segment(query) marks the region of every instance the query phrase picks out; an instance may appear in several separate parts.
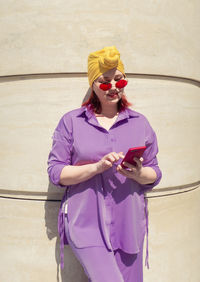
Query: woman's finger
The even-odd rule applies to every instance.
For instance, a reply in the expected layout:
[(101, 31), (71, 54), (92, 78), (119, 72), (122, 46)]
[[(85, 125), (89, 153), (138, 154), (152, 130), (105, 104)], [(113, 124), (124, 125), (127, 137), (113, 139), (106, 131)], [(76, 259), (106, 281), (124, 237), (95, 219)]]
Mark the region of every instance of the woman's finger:
[(115, 157), (111, 154), (110, 154), (105, 158), (112, 163), (115, 161)]
[(112, 152), (111, 154), (114, 159), (114, 162), (119, 160), (120, 157), (119, 156), (116, 152)]
[(110, 161), (112, 163), (113, 163), (119, 160), (120, 157), (119, 154), (116, 153), (116, 152), (113, 152), (109, 153), (106, 157), (106, 159)]
[(137, 168), (135, 166), (127, 162), (123, 162), (123, 165), (130, 169), (131, 170)]
[(142, 167), (142, 163), (141, 158), (139, 159), (135, 157), (134, 160), (136, 163), (138, 168), (141, 168)]
[(123, 160), (124, 156), (123, 152), (119, 152), (118, 154), (119, 158), (122, 158)]
[(123, 175), (124, 176), (128, 178), (132, 178), (135, 171), (134, 172), (135, 169), (134, 168), (131, 170), (127, 169), (129, 170), (125, 169), (123, 169), (120, 165), (117, 167), (117, 171)]

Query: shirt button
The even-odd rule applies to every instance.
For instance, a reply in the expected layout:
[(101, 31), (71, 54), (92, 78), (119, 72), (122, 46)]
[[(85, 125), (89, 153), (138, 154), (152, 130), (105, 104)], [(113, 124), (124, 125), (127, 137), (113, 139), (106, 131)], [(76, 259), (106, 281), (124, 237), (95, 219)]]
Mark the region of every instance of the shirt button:
[(115, 141), (115, 136), (111, 135), (110, 135), (110, 141), (113, 142)]

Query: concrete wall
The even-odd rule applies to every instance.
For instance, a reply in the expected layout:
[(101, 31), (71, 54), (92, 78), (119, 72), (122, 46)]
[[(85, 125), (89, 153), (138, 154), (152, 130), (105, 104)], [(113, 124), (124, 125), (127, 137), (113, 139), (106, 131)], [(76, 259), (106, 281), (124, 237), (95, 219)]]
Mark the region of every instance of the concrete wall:
[(134, 108), (146, 115), (157, 133), (160, 151), (158, 157), (164, 177), (158, 187), (148, 194), (150, 227), (149, 237), (150, 259), (150, 270), (144, 270), (144, 282), (198, 282), (200, 278), (199, 273), (200, 261), (199, 257), (200, 249), (198, 240), (200, 235), (199, 202), (200, 195), (199, 184), (200, 168), (199, 164), (200, 148), (200, 106), (199, 79), (200, 73), (199, 50), (200, 28), (199, 11), (200, 5), (199, 1), (134, 1), (130, 2), (126, 1), (103, 1), (95, 3), (90, 2), (56, 0), (58, 1), (1, 1), (0, 42), (0, 122), (1, 126), (0, 147), (0, 183), (1, 239), (0, 280), (8, 282), (40, 281), (83, 282), (87, 280), (83, 271), (69, 248), (65, 247), (65, 268), (62, 273), (59, 268), (59, 241), (57, 233), (57, 216), (59, 205), (63, 192), (49, 184), (46, 168), (46, 163), (51, 144), (51, 137), (58, 120), (67, 111), (80, 106), (89, 89), (86, 75), (88, 54), (105, 46), (116, 45), (120, 52), (128, 74), (129, 82), (126, 93)]

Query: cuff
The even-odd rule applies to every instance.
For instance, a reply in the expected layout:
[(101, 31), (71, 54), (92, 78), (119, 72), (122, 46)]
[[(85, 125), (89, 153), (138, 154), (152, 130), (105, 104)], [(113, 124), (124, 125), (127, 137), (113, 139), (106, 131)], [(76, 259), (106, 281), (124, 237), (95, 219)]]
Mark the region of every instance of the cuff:
[(65, 164), (58, 164), (54, 166), (50, 169), (49, 174), (50, 181), (56, 186), (60, 188), (63, 188), (67, 186), (65, 185), (63, 185), (59, 183), (60, 179), (60, 175), (62, 171), (62, 169), (67, 165)]
[(157, 177), (155, 181), (155, 182), (148, 184), (141, 184), (142, 188), (146, 190), (146, 189), (150, 190), (148, 189), (152, 189), (157, 185), (158, 185), (162, 177), (162, 173), (159, 167), (157, 166), (152, 166), (154, 167), (150, 167), (156, 172)]

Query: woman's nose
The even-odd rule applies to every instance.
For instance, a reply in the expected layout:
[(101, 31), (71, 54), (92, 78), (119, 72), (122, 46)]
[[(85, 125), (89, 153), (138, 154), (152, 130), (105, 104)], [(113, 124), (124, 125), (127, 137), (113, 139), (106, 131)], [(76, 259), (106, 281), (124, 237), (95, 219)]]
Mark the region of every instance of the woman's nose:
[(116, 89), (116, 81), (112, 81), (110, 82), (111, 84), (111, 89)]

